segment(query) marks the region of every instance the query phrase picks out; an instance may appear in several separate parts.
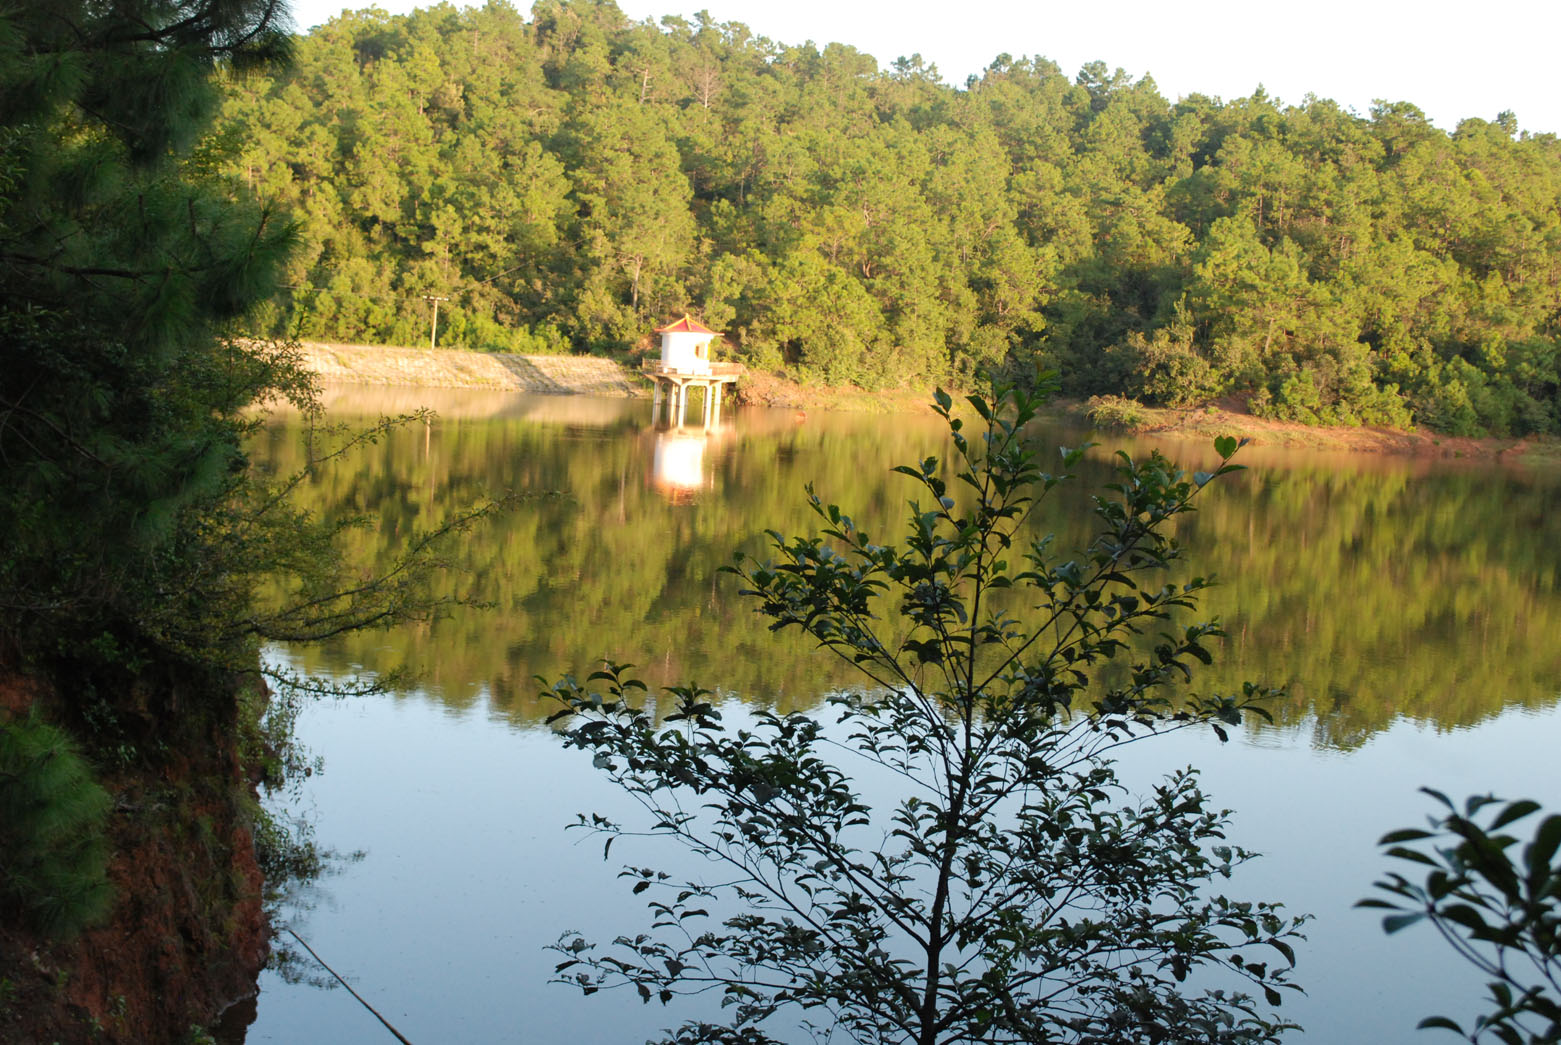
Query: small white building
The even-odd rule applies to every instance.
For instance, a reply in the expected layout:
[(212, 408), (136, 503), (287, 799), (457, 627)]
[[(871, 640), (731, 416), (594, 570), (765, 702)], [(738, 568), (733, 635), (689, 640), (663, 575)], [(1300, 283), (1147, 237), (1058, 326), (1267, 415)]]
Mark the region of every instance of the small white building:
[(655, 331), (661, 338), (661, 356), (659, 360), (646, 359), (642, 363), (642, 372), (654, 382), (652, 420), (659, 424), (666, 403), (669, 424), (682, 427), (690, 386), (703, 389), (702, 425), (707, 430), (719, 426), (722, 394), (726, 384), (735, 385), (745, 368), (734, 362), (711, 363), (711, 345), (720, 335), (685, 314), (682, 318)]
[(661, 338), (661, 366), (664, 370), (703, 375), (710, 374), (710, 344), (720, 334), (695, 321), (685, 314), (681, 319), (655, 331)]

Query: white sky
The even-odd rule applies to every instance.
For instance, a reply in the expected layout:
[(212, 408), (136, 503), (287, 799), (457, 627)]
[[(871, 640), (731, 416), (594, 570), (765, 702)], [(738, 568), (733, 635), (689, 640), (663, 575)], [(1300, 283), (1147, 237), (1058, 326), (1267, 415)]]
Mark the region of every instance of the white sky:
[[(1136, 77), (1149, 73), (1170, 101), (1193, 92), (1229, 99), (1248, 95), (1260, 84), (1284, 103), (1300, 103), (1309, 92), (1366, 115), (1374, 99), (1412, 102), (1446, 131), (1467, 115), (1493, 119), (1501, 110), (1512, 109), (1525, 131), (1561, 133), (1561, 91), (1556, 54), (1561, 40), (1561, 3), (1556, 0), (1486, 0), (1482, 4), (1442, 0), (1322, 0), (1283, 4), (1258, 0), (1111, 0), (1090, 4), (1074, 0), (996, 0), (863, 2), (848, 0), (617, 0), (629, 18), (644, 19), (708, 9), (714, 20), (743, 22), (757, 34), (785, 43), (840, 41), (874, 56), (884, 68), (896, 58), (918, 52), (952, 84), (961, 85), (1000, 53), (1046, 56), (1072, 77), (1084, 63), (1099, 59)], [(341, 0), (292, 0), (295, 22), (302, 28), (326, 21), (344, 6)], [(426, 0), (384, 0), (377, 6), (396, 14), (427, 5)], [(526, 0), (513, 0), (518, 10), (530, 12)]]

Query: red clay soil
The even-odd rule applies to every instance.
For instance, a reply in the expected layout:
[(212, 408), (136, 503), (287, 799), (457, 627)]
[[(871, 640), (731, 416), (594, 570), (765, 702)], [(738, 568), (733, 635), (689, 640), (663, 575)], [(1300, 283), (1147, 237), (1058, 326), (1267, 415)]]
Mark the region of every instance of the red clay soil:
[[(244, 808), (244, 795), (253, 793), (231, 742), (212, 730), (193, 751), (166, 760), (154, 772), (109, 774), (100, 780), (116, 799), (109, 826), (115, 906), (108, 922), (66, 943), (50, 941), (0, 916), (0, 1043), (176, 1043), (189, 1040), (192, 1028), (208, 1026), (228, 1007), (252, 995), (267, 953), (268, 938), (261, 902), (261, 877)], [(20, 714), (36, 701), (52, 703), (45, 688), (26, 677), (0, 669), (0, 714)]]

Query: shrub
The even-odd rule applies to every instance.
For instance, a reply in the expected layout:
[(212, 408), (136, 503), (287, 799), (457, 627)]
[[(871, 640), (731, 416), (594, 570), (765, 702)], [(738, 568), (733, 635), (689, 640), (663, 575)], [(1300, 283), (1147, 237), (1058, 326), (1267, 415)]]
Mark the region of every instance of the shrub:
[(1139, 429), (1147, 423), (1148, 416), (1142, 404), (1132, 399), (1111, 395), (1091, 397), (1087, 402), (1087, 414), (1091, 422), (1098, 427), (1106, 430), (1129, 431)]
[(34, 929), (59, 937), (68, 937), (106, 916), (113, 900), (106, 874), (108, 858), (103, 826), (112, 802), (64, 732), (33, 717), (0, 725), (0, 903), (15, 910)]
[[(1139, 463), (1122, 455), (1117, 482), (1095, 501), (1100, 536), (1077, 556), (1058, 555), (1048, 537), (1015, 547), (1034, 503), (1068, 477), (1042, 472), (1021, 432), (1039, 405), (1032, 395), (1000, 389), (990, 398), (970, 397), (981, 435), (971, 440), (942, 391), (936, 408), (949, 422), (963, 509), (948, 488), (936, 457), (898, 468), (927, 500), (912, 504), (905, 544), (881, 546), (809, 489), (822, 534), (788, 539), (772, 532), (774, 562), (738, 558), (732, 569), (775, 632), (794, 629), (860, 668), (868, 687), (832, 698), (839, 719), (757, 712), (753, 726), (727, 726), (709, 691), (690, 685), (669, 690), (669, 702), (636, 703), (645, 687), (612, 662), (581, 684), (567, 677), (550, 687), (571, 727), (566, 736), (649, 812), (651, 834), (673, 838), (712, 866), (710, 877), (682, 880), (647, 866), (623, 871), (649, 898), (656, 928), (602, 950), (575, 933), (558, 940), (559, 976), (587, 992), (627, 985), (647, 1001), (716, 988), (732, 1008), (725, 1026), (689, 1022), (665, 1040), (769, 1043), (763, 1021), (789, 1005), (861, 1042), (1274, 1042), (1285, 1026), (1234, 986), (1244, 983), (1278, 1006), (1300, 923), (1272, 905), (1209, 896), (1206, 888), (1252, 855), (1225, 842), (1228, 814), (1211, 807), (1191, 769), (1172, 774), (1142, 798), (1118, 784), (1109, 752), (1164, 730), (1208, 722), (1221, 735), (1265, 694), (1249, 684), (1239, 696), (1197, 697), (1182, 690), (1218, 625), (1172, 626), (1209, 582), (1153, 580), (1181, 555), (1166, 529), (1208, 481), (1229, 470), (1235, 439), (1219, 439), (1220, 467), (1188, 478), (1158, 455)], [(848, 770), (889, 776), (902, 796), (887, 809), (869, 808)], [(592, 814), (579, 822), (612, 840), (635, 829)], [(1109, 683), (1101, 677), (1112, 660), (1123, 669)], [(1083, 451), (1062, 453), (1069, 468)]]

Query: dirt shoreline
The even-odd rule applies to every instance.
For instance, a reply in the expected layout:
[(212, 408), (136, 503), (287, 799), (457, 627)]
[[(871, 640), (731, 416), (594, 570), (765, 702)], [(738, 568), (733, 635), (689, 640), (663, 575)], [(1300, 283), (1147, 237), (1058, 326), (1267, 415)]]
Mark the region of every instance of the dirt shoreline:
[[(1545, 466), (1561, 465), (1561, 441), (1549, 436), (1497, 438), (1458, 437), (1424, 430), (1407, 431), (1378, 426), (1350, 426), (1324, 427), (1257, 417), (1251, 414), (1221, 408), (1177, 409), (1144, 407), (1145, 421), (1129, 430), (1136, 435), (1164, 435), (1180, 439), (1209, 438), (1229, 434), (1245, 438), (1253, 446), (1428, 458), (1510, 461)], [(1063, 404), (1062, 409), (1082, 424), (1089, 424), (1085, 404)]]
[[(524, 356), (457, 350), (316, 343), (301, 344), (304, 364), (329, 385), (409, 386), (506, 390), (539, 394), (637, 397), (649, 395), (649, 382), (613, 359), (585, 356)], [(1553, 437), (1471, 438), (1369, 426), (1321, 427), (1268, 419), (1221, 407), (1183, 410), (1143, 407), (1144, 421), (1128, 430), (1128, 434), (1193, 439), (1235, 434), (1258, 446), (1430, 458), (1514, 461), (1544, 466), (1561, 466), (1561, 441)], [(789, 409), (886, 413), (929, 411), (932, 389), (905, 388), (882, 391), (800, 384), (769, 374), (752, 371), (739, 382), (734, 397), (742, 404)], [(1085, 404), (1065, 401), (1054, 404), (1047, 414), (1091, 428)]]
[(647, 394), (648, 384), (612, 359), (583, 356), (527, 356), (469, 351), (462, 349), (439, 349), (305, 342), (300, 345), (303, 364), (327, 384), (485, 389), (499, 389), (537, 394), (577, 394), (616, 397), (631, 397)]

